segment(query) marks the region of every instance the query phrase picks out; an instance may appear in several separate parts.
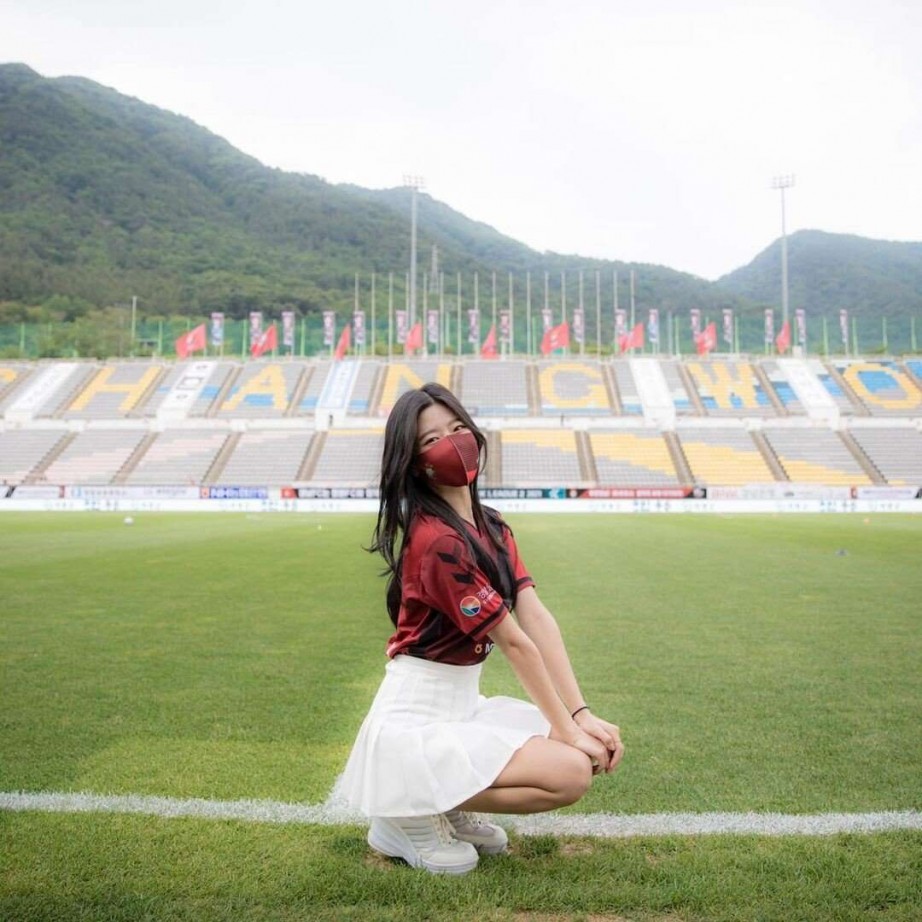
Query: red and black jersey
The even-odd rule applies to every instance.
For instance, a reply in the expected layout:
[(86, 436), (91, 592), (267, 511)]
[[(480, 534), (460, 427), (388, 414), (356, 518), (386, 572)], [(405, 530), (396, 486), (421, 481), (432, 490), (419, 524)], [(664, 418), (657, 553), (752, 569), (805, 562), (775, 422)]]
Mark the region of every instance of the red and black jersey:
[[(396, 631), (387, 644), (388, 657), (404, 654), (455, 665), (471, 665), (482, 662), (492, 647), (488, 634), (509, 613), (506, 602), (476, 563), (467, 545), (454, 529), (437, 517), (420, 513), (411, 524), (402, 564), (402, 591)], [(511, 530), (502, 522), (502, 533), (517, 591), (534, 584), (519, 556)], [(469, 536), (495, 561), (498, 553), (489, 540), (482, 539), (474, 526), (469, 526)]]

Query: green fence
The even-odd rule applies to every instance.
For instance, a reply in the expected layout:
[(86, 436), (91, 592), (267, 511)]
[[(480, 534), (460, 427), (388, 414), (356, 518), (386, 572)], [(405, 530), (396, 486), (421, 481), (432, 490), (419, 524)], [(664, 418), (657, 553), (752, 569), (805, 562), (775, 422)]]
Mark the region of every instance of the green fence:
[[(175, 357), (175, 340), (202, 322), (210, 333), (210, 323), (202, 317), (185, 320), (137, 320), (133, 330), (128, 314), (123, 320), (106, 326), (78, 320), (70, 323), (17, 323), (0, 325), (0, 355), (1, 359)], [(847, 345), (843, 340), (839, 317), (807, 316), (806, 352), (817, 355), (886, 355), (918, 354), (917, 328), (922, 335), (922, 318), (849, 318)], [(438, 342), (426, 343), (428, 354), (476, 355), (496, 318), (488, 309), (481, 313), (480, 343), (469, 342), (468, 312), (449, 307), (438, 313)], [(633, 322), (645, 323), (645, 346), (633, 354), (687, 355), (695, 352), (688, 314), (659, 313), (659, 343), (650, 343), (647, 311), (638, 310), (633, 318), (625, 317), (629, 330)], [(763, 316), (734, 316), (730, 344), (725, 340), (723, 318), (701, 314), (701, 329), (713, 320), (717, 326), (716, 353), (772, 354), (775, 347), (766, 342)], [(323, 317), (317, 313), (296, 318), (291, 345), (283, 345), (281, 319), (266, 315), (264, 324), (276, 323), (280, 345), (274, 355), (301, 357), (329, 355), (333, 348), (324, 342)], [(610, 355), (619, 351), (613, 346), (614, 320), (586, 310), (583, 343), (577, 342), (571, 326), (569, 354)], [(512, 345), (498, 344), (498, 351), (524, 355), (538, 355), (544, 326), (540, 311), (522, 312), (510, 318)], [(373, 323), (366, 317), (365, 344), (349, 349), (350, 355), (400, 355), (404, 349), (397, 341), (394, 317), (378, 316)], [(223, 341), (219, 346), (209, 341), (203, 355), (245, 358), (249, 348), (249, 321), (228, 319), (224, 322)], [(336, 319), (336, 340), (351, 316), (339, 315)], [(792, 328), (792, 345), (798, 345), (797, 330)], [(558, 313), (552, 323), (560, 323), (563, 318)]]

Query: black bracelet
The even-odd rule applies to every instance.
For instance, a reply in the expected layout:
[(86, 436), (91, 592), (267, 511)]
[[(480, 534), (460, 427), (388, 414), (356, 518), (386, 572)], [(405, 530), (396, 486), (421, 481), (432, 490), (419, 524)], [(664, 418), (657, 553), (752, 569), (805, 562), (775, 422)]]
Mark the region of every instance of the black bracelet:
[(575, 719), (576, 715), (585, 710), (590, 710), (590, 705), (584, 705), (576, 709), (571, 715), (571, 719)]

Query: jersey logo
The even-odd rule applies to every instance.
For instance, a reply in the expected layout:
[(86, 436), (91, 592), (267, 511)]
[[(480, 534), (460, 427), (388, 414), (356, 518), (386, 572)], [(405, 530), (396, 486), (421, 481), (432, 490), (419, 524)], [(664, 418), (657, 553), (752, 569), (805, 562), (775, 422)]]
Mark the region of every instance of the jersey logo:
[(481, 602), (474, 596), (467, 596), (462, 599), (460, 603), (460, 610), (463, 616), (471, 618), (478, 615), (481, 610)]

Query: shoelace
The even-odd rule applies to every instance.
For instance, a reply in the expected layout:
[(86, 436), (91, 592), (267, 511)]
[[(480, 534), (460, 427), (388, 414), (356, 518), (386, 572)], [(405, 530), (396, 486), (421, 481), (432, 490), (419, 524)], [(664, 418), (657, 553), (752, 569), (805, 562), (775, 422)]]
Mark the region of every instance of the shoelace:
[(480, 813), (463, 813), (470, 825), (476, 828), (487, 826), (489, 825), (486, 816)]
[(449, 845), (456, 841), (454, 834), (454, 830), (444, 814), (437, 814), (432, 817), (438, 838), (441, 845)]
[(486, 818), (483, 814), (458, 810), (457, 811), (450, 811), (457, 816), (459, 826), (467, 825), (475, 829), (489, 825)]

